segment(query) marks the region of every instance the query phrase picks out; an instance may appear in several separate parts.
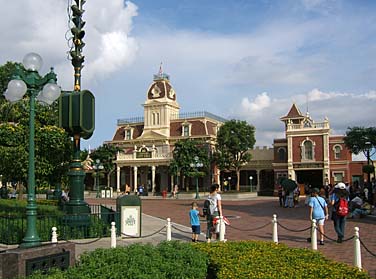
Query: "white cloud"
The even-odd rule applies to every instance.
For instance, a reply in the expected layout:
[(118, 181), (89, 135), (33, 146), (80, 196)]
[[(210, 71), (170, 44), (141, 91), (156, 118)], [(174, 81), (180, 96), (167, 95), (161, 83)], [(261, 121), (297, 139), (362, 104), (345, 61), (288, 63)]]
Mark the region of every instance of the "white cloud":
[[(58, 77), (58, 82), (66, 90), (73, 88), (73, 67), (67, 57), (67, 53), (70, 48), (65, 36), (71, 37), (70, 28), (74, 25), (68, 22), (67, 8), (72, 1), (19, 0), (19, 1), (6, 1), (6, 7), (0, 11), (0, 31), (2, 35), (2, 43), (0, 47), (0, 64), (9, 61), (22, 61), (23, 56), (30, 51), (37, 52), (44, 58), (44, 69), (45, 73), (50, 66), (54, 66)], [(137, 6), (131, 2), (120, 0), (105, 1), (97, 0), (90, 0), (85, 3), (83, 19), (86, 23), (84, 27), (86, 34), (83, 40), (86, 44), (82, 51), (85, 58), (84, 67), (82, 73), (83, 87), (88, 88), (94, 80), (100, 80), (132, 63), (137, 51), (137, 41), (130, 36), (134, 17), (137, 16)], [(5, 3), (1, 5), (5, 7)]]
[(287, 97), (279, 96), (275, 98), (269, 97), (274, 94), (264, 92), (256, 96), (256, 98), (251, 102), (248, 97), (243, 98), (239, 106), (235, 105), (232, 111), (233, 117), (241, 119), (245, 119), (256, 127), (256, 145), (266, 145), (267, 141), (271, 146), (273, 138), (281, 137), (284, 132), (284, 124), (278, 119), (287, 114), (294, 101), (303, 114), (307, 106), (307, 96), (309, 96), (309, 101), (308, 106), (309, 112), (314, 121), (319, 122), (323, 122), (325, 117), (329, 118), (332, 134), (339, 135), (344, 135), (348, 127), (355, 126), (374, 126), (373, 116), (375, 111), (373, 109), (376, 105), (376, 100), (374, 92), (369, 92), (364, 94), (360, 94), (336, 92), (323, 92), (318, 89), (314, 89), (304, 94), (298, 94)]
[(241, 106), (242, 109), (252, 114), (252, 113), (256, 113), (270, 107), (271, 101), (269, 97), (266, 92), (260, 93), (262, 94), (257, 95), (253, 102), (250, 102), (248, 98), (246, 97), (242, 99)]

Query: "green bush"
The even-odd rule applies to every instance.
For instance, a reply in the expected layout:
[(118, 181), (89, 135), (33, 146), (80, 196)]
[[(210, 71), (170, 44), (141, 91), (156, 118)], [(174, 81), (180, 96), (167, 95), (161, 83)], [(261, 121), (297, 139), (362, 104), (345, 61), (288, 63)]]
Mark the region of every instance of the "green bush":
[[(27, 202), (26, 200), (6, 199), (0, 199), (0, 215), (9, 215), (9, 214), (13, 216), (24, 216), (26, 212), (26, 208)], [(57, 201), (49, 200), (51, 201), (42, 200), (38, 200), (36, 201), (37, 205), (37, 214), (40, 215), (60, 215), (64, 214), (59, 210), (59, 208), (57, 205)]]
[(344, 279), (371, 279), (368, 274), (348, 265), (327, 259), (319, 252), (306, 249), (290, 248), (282, 244), (275, 244), (271, 242), (247, 241), (205, 244), (207, 243), (192, 244), (172, 241), (174, 242), (163, 242), (157, 246), (136, 244), (113, 249), (99, 249), (82, 255), (78, 264), (64, 272), (55, 270), (49, 275), (35, 274), (27, 279), (77, 279), (92, 278), (125, 279), (129, 278), (136, 279), (186, 279), (190, 278), (205, 279), (250, 279), (254, 278), (303, 279), (339, 278)]
[(163, 242), (156, 246), (150, 245), (134, 244), (129, 246), (110, 249), (97, 249), (93, 252), (85, 253), (80, 257), (80, 262), (74, 267), (65, 272), (54, 270), (48, 275), (36, 274), (27, 278), (30, 279), (64, 279), (98, 278), (105, 279), (167, 279), (205, 279), (208, 265), (207, 257), (204, 253), (194, 249), (190, 243), (185, 243), (173, 241), (171, 242)]
[(335, 262), (324, 257), (321, 253), (306, 249), (290, 248), (282, 244), (275, 244), (271, 242), (251, 241), (240, 241), (238, 242), (214, 243), (210, 245), (204, 244), (195, 245), (195, 248), (210, 255), (210, 261), (207, 278), (228, 279), (270, 278), (287, 279), (294, 278), (298, 279), (345, 278), (357, 279), (370, 278), (368, 274), (364, 272), (360, 272), (357, 268), (341, 263)]

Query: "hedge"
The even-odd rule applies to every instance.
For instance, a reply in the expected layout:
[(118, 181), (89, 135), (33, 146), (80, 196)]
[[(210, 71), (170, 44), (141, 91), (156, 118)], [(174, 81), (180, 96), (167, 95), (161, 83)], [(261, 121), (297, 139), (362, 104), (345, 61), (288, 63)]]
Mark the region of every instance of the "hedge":
[(209, 261), (210, 261), (207, 279), (233, 279), (266, 278), (291, 279), (289, 278), (304, 279), (340, 278), (344, 279), (365, 278), (370, 278), (366, 272), (360, 272), (357, 268), (325, 258), (320, 252), (307, 249), (295, 248), (291, 248), (283, 244), (276, 244), (272, 242), (252, 241), (237, 241), (239, 242), (213, 243), (211, 245), (203, 244), (198, 244), (195, 248), (209, 255)]
[(282, 244), (275, 244), (271, 242), (251, 241), (246, 241), (219, 243), (191, 243), (172, 241), (170, 242), (163, 242), (156, 246), (137, 244), (111, 249), (98, 249), (93, 252), (86, 253), (81, 256), (80, 261), (76, 266), (65, 271), (54, 271), (49, 275), (35, 274), (27, 279), (81, 279), (85, 278), (132, 279), (234, 279), (265, 278), (288, 279), (293, 278), (300, 279), (345, 278), (358, 279), (371, 279), (368, 274), (346, 264), (335, 262), (326, 258), (319, 252), (306, 249), (290, 248)]

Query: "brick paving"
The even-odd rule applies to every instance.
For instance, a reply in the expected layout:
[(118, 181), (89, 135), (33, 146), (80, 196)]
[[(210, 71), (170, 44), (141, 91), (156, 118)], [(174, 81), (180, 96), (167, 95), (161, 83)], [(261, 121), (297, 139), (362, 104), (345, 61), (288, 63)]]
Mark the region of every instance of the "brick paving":
[[(226, 227), (226, 238), (229, 240), (255, 240), (272, 241), (272, 226), (271, 222), (273, 214), (277, 214), (278, 222), (288, 230), (278, 226), (278, 235), (279, 243), (283, 243), (291, 247), (306, 248), (311, 249), (311, 244), (306, 241), (310, 234), (309, 230), (302, 232), (295, 232), (289, 230), (302, 230), (309, 227), (310, 223), (308, 217), (308, 208), (303, 205), (296, 208), (280, 208), (275, 198), (264, 198), (260, 197), (249, 200), (224, 200), (223, 205), (224, 215), (229, 217), (232, 225)], [(142, 204), (142, 213), (164, 219), (171, 218), (172, 222), (189, 227), (189, 222), (188, 213), (192, 200), (174, 199), (143, 199)], [(351, 238), (354, 234), (354, 227), (359, 227), (360, 231), (360, 238), (368, 249), (374, 254), (376, 254), (376, 219), (366, 218), (361, 219), (348, 219), (346, 225), (345, 239)], [(353, 240), (346, 241), (340, 244), (325, 238), (325, 246), (318, 245), (318, 251), (322, 252), (325, 257), (338, 261), (353, 265), (354, 244)], [(368, 253), (361, 245), (362, 261), (362, 265), (364, 269), (368, 271), (372, 278), (376, 278), (376, 257)], [(327, 220), (325, 226), (325, 234), (332, 239), (336, 239), (336, 235), (334, 230), (332, 220)], [(198, 205), (202, 208), (204, 200), (200, 200)], [(206, 225), (203, 221), (202, 232), (206, 230)], [(116, 203), (113, 199), (110, 203)], [(265, 226), (264, 228), (256, 229)]]
[[(310, 226), (307, 207), (287, 208), (282, 208), (278, 206), (276, 199), (258, 199), (246, 201), (223, 201), (223, 210), (225, 216), (230, 216), (231, 226), (226, 228), (226, 238), (229, 240), (259, 240), (272, 241), (272, 226), (271, 222), (273, 214), (277, 214), (278, 222), (285, 227), (292, 230), (301, 230)], [(169, 217), (175, 223), (189, 226), (188, 211), (190, 207), (191, 200), (143, 200), (142, 207), (142, 211), (147, 214), (165, 219)], [(346, 230), (345, 239), (349, 238), (354, 235), (354, 227), (359, 227), (360, 231), (360, 237), (366, 246), (372, 253), (376, 254), (376, 220), (360, 219), (348, 219), (346, 225)], [(326, 239), (324, 246), (318, 245), (318, 250), (323, 253), (326, 257), (352, 265), (353, 261), (354, 247), (353, 240), (348, 241), (340, 244)], [(292, 247), (306, 248), (310, 249), (312, 245), (305, 240), (310, 235), (310, 231), (300, 232), (292, 232), (284, 229), (278, 225), (278, 234), (279, 242)], [(371, 255), (362, 247), (362, 267), (367, 270), (372, 277), (376, 278), (376, 257)], [(336, 239), (336, 234), (334, 230), (332, 221), (328, 220), (325, 225), (325, 234), (332, 239)], [(245, 231), (261, 227), (268, 223), (271, 223), (264, 228), (252, 231)], [(205, 231), (206, 226), (204, 223), (201, 230)], [(203, 201), (199, 202), (201, 209), (203, 205)]]

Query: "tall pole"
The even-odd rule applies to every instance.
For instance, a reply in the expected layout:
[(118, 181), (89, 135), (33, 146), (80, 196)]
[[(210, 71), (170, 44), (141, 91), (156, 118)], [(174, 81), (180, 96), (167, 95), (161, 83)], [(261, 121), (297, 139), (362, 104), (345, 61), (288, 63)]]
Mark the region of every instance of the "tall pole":
[(27, 198), (26, 215), (27, 222), (26, 233), (22, 243), (21, 242), (20, 247), (27, 248), (29, 247), (40, 246), (41, 244), (36, 228), (37, 216), (37, 208), (35, 196), (35, 143), (34, 139), (35, 135), (35, 97), (38, 90), (30, 89), (30, 93), (29, 102), (30, 106), (29, 117), (29, 139), (28, 176)]
[(200, 198), (199, 195), (198, 179), (198, 172), (196, 168), (196, 194), (195, 199), (199, 199)]
[[(370, 147), (368, 147), (367, 152), (367, 165), (370, 165)], [(370, 187), (371, 180), (370, 178), (370, 174), (372, 173), (368, 172), (367, 175), (367, 180), (369, 185), (368, 186)]]

